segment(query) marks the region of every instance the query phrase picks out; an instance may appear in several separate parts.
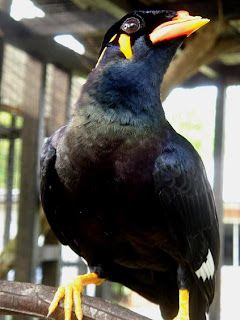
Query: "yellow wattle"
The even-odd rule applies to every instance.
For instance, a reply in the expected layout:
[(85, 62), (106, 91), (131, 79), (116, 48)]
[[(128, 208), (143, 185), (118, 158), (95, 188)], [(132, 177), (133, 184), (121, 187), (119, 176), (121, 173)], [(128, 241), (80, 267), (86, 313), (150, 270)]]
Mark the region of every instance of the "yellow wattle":
[(119, 43), (121, 52), (124, 54), (127, 59), (128, 59), (132, 58), (133, 54), (132, 55), (131, 41), (131, 37), (126, 34), (121, 34), (119, 38)]

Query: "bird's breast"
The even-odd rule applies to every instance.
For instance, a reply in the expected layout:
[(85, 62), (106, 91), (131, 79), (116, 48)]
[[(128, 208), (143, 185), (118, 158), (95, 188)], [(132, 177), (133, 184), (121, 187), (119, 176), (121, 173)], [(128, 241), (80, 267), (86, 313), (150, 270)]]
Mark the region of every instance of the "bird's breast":
[[(148, 249), (146, 245), (153, 232), (153, 226), (157, 226), (157, 233), (166, 232), (167, 224), (164, 219), (164, 215), (159, 208), (158, 199), (155, 193), (152, 173), (156, 159), (161, 152), (162, 145), (160, 135), (139, 133), (135, 130), (134, 135), (125, 136), (121, 139), (113, 141), (101, 132), (101, 139), (97, 135), (93, 140), (93, 135), (89, 135), (86, 139), (74, 144), (75, 136), (69, 136), (69, 143), (63, 157), (61, 177), (73, 200), (75, 209), (71, 213), (71, 231), (75, 236), (75, 240), (83, 250), (91, 245), (96, 252), (100, 247), (105, 249), (107, 253), (113, 255), (118, 252), (118, 256), (113, 260), (123, 261), (130, 256), (134, 257), (141, 248), (140, 256), (133, 258), (133, 265), (135, 260), (140, 261), (144, 250), (147, 255)], [(156, 252), (160, 251), (161, 243), (156, 242)], [(83, 256), (88, 260), (87, 254), (87, 248)], [(139, 231), (142, 236), (139, 239)], [(68, 181), (64, 180), (68, 176)]]
[[(164, 235), (169, 232), (163, 213), (159, 207), (158, 198), (155, 193), (152, 174), (155, 160), (161, 151), (161, 144), (155, 139), (147, 139), (136, 142), (128, 141), (123, 142), (114, 148), (110, 148), (107, 152), (101, 152), (92, 159), (84, 159), (80, 154), (68, 168), (74, 172), (70, 175), (74, 187), (70, 189), (73, 202), (74, 210), (68, 213), (71, 224), (69, 232), (74, 235), (74, 241), (87, 261), (91, 261), (92, 257), (101, 251), (101, 257), (110, 258), (117, 263), (136, 268), (144, 266), (145, 260), (148, 264), (154, 264), (153, 256), (158, 255), (160, 260), (167, 260), (161, 247), (171, 245), (163, 241), (169, 237)], [(149, 242), (152, 246), (151, 255), (148, 246)], [(163, 242), (157, 235), (162, 234)], [(106, 251), (107, 257), (102, 253)], [(157, 230), (152, 230), (155, 225)]]

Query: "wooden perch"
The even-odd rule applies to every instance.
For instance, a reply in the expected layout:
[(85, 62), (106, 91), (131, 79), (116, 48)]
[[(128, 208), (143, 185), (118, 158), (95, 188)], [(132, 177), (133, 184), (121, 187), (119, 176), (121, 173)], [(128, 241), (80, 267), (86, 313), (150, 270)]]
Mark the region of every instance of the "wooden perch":
[[(0, 281), (0, 315), (16, 315), (42, 318), (46, 318), (48, 311), (48, 307), (56, 291), (56, 288), (46, 286), (27, 283), (3, 281)], [(134, 320), (149, 320), (149, 319), (120, 306), (105, 301), (98, 298), (89, 297), (84, 295), (82, 296), (83, 320)], [(64, 314), (63, 303), (61, 302), (56, 310), (48, 319), (55, 319), (59, 320), (64, 319)], [(72, 320), (77, 320), (74, 312), (72, 312)]]

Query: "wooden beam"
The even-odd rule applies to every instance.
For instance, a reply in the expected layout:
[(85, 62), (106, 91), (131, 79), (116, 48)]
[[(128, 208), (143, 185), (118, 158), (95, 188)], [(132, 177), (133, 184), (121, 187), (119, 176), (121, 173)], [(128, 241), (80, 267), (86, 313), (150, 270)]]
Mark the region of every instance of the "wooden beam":
[(215, 79), (219, 78), (219, 73), (212, 68), (211, 68), (205, 64), (201, 66), (200, 66), (198, 71), (200, 72), (204, 75), (211, 79)]
[(9, 128), (2, 125), (0, 125), (0, 138), (5, 139), (15, 139), (20, 137), (21, 130), (16, 128), (12, 129), (14, 128)]
[(122, 18), (123, 16), (127, 14), (127, 11), (126, 11), (111, 1), (107, 0), (84, 0), (86, 1), (80, 0), (73, 0), (71, 1), (81, 9), (83, 5), (83, 2), (89, 4), (89, 6), (94, 5), (97, 7), (106, 11), (113, 16), (118, 19)]
[(186, 41), (186, 47), (182, 50), (181, 54), (176, 57), (172, 62), (169, 67), (165, 75), (162, 86), (161, 90), (162, 94), (162, 99), (164, 100), (172, 89), (177, 86), (183, 83), (198, 72), (200, 66), (206, 63), (209, 54), (216, 44), (216, 40), (221, 33), (221, 29), (216, 27), (217, 26), (213, 23), (206, 26), (200, 31), (194, 37), (188, 41)]
[[(198, 71), (210, 79), (217, 79), (219, 76), (218, 72), (216, 71), (212, 68), (205, 64), (201, 65), (200, 64)], [(182, 53), (183, 55), (183, 50), (180, 48), (177, 50), (176, 57), (179, 57)]]
[(23, 114), (23, 112), (21, 108), (14, 106), (12, 106), (4, 104), (0, 104), (0, 111), (3, 111), (8, 112), (15, 115), (22, 116)]
[(51, 63), (57, 65), (63, 69), (71, 71), (76, 71), (84, 76), (88, 74), (89, 70), (83, 65), (83, 61), (89, 63), (91, 60), (84, 55), (80, 55), (69, 49), (55, 42), (51, 36), (48, 37), (40, 35), (34, 32), (29, 28), (22, 23), (14, 20), (7, 14), (1, 11), (0, 12), (0, 27), (4, 33), (4, 40), (8, 43), (24, 51), (33, 57), (44, 63)]
[[(165, 75), (161, 89), (162, 93), (162, 100), (164, 100), (173, 88), (182, 84), (196, 74), (201, 66), (209, 64), (221, 58), (221, 55), (226, 53), (237, 52), (240, 50), (240, 45), (239, 36), (235, 36), (223, 37), (221, 36), (227, 27), (225, 24), (220, 27), (216, 21), (203, 28), (191, 39), (191, 38), (186, 42), (186, 46), (182, 52), (182, 53), (177, 56), (170, 65)], [(207, 73), (212, 72), (208, 69)], [(214, 73), (212, 77), (216, 77)]]

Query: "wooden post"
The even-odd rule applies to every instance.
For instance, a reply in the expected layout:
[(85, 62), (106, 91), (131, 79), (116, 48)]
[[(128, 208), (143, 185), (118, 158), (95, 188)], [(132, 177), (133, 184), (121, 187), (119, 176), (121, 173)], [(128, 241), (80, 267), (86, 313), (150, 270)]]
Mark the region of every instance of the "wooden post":
[[(50, 119), (49, 124), (47, 131), (48, 135), (50, 135), (55, 131), (66, 123), (66, 119), (68, 115), (69, 98), (71, 87), (71, 79), (68, 74), (54, 66), (53, 87), (52, 106)], [(42, 262), (42, 275), (43, 273), (42, 283), (46, 285), (50, 285), (54, 286), (58, 285), (59, 280), (60, 256), (60, 249), (59, 252), (59, 257), (57, 257), (55, 253), (58, 252), (56, 247), (59, 243), (51, 229), (49, 231), (45, 237), (44, 246), (51, 246), (53, 251), (52, 259), (48, 259)], [(43, 253), (45, 248), (43, 246)], [(42, 256), (45, 257), (45, 255)]]
[(65, 120), (66, 122), (69, 121), (69, 120), (71, 116), (71, 108), (72, 110), (71, 101), (72, 84), (73, 75), (72, 77), (72, 74), (69, 74), (68, 77), (68, 89), (67, 94), (66, 109)]
[[(60, 254), (61, 253), (60, 249), (59, 244), (52, 230), (49, 230), (45, 236), (44, 246), (43, 249), (43, 253), (47, 247), (51, 250), (51, 254), (47, 257), (46, 254), (43, 254), (42, 271), (42, 284), (46, 285), (57, 286), (59, 282), (59, 278), (60, 270), (59, 264)], [(57, 258), (56, 253), (58, 253), (59, 255)]]
[[(10, 134), (9, 143), (8, 157), (7, 172), (7, 181), (6, 185), (7, 189), (6, 204), (5, 217), (4, 238), (4, 247), (6, 246), (9, 240), (10, 236), (11, 214), (12, 216), (12, 191), (13, 187), (14, 169), (14, 165), (15, 145), (15, 137), (13, 133)], [(16, 116), (12, 114), (12, 118), (11, 129), (14, 130), (15, 128)]]
[(70, 77), (67, 73), (57, 68), (54, 68), (53, 87), (52, 108), (51, 113), (51, 117), (49, 123), (48, 130), (48, 134), (50, 135), (62, 126), (66, 124), (67, 109), (69, 92), (70, 84), (69, 86)]
[(226, 85), (223, 79), (218, 83), (218, 90), (216, 107), (215, 126), (214, 154), (214, 186), (213, 186), (215, 198), (219, 221), (219, 225), (221, 246), (220, 254), (219, 269), (217, 275), (216, 284), (216, 288), (214, 301), (210, 310), (210, 320), (220, 320), (220, 308), (221, 292), (220, 288), (221, 284), (221, 277), (222, 255), (223, 233), (223, 173), (224, 151), (224, 136), (225, 102), (225, 97)]
[(8, 0), (0, 0), (0, 10), (5, 11), (5, 12), (10, 13), (10, 9), (12, 1)]
[(4, 48), (4, 42), (2, 37), (1, 36), (0, 34), (0, 102), (1, 104), (2, 97), (1, 90), (2, 78), (3, 64)]
[(41, 113), (40, 102), (42, 86), (41, 80), (43, 72), (42, 64), (29, 56), (26, 66), (25, 95), (24, 94), (25, 99), (23, 108), (24, 124), (22, 131), (22, 153), (21, 172), (20, 199), (19, 210), (18, 229), (16, 253), (15, 267), (16, 273), (16, 278), (18, 281), (35, 282), (35, 269), (37, 249), (37, 233), (39, 210), (38, 177), (39, 147), (39, 126), (40, 120), (43, 115)]

